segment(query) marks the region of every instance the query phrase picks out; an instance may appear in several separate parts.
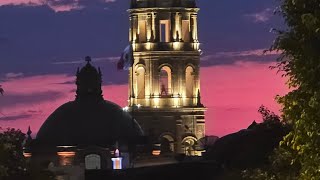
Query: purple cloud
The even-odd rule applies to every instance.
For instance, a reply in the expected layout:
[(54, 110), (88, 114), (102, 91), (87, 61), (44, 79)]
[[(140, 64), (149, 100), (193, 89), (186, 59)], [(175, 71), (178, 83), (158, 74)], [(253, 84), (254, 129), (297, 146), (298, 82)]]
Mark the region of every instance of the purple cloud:
[(7, 79), (17, 78), (20, 77), (24, 76), (24, 74), (20, 72), (21, 73), (17, 73), (11, 72), (10, 73), (6, 73), (5, 76)]
[(263, 11), (251, 14), (246, 14), (245, 17), (247, 17), (254, 21), (256, 23), (264, 23), (268, 21), (269, 21), (273, 14), (273, 10), (271, 8), (267, 8), (263, 10)]
[(31, 118), (32, 116), (32, 114), (19, 114), (21, 115), (6, 116), (4, 116), (0, 117), (0, 121), (15, 121), (20, 119)]

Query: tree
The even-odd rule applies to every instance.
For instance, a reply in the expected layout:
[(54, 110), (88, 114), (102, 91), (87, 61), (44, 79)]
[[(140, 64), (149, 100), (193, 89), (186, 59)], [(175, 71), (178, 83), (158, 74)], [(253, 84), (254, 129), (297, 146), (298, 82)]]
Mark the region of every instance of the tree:
[(18, 176), (22, 175), (26, 173), (26, 163), (23, 154), (23, 149), (22, 144), (25, 138), (25, 134), (20, 131), (21, 130), (10, 129), (10, 128), (0, 133), (0, 177)]
[(7, 129), (3, 131), (0, 127), (0, 179), (3, 180), (22, 180), (20, 179), (27, 180), (54, 180), (54, 175), (50, 172), (45, 170), (43, 171), (38, 170), (38, 171), (31, 171), (27, 168), (27, 164), (26, 160), (23, 155), (23, 143), (25, 140), (25, 134), (18, 130), (11, 128)]
[(284, 154), (289, 154), (290, 168), (295, 171), (299, 170), (296, 174), (299, 179), (320, 179), (320, 78), (320, 5), (319, 0), (282, 0), (281, 12), (289, 28), (288, 30), (280, 33), (272, 49), (283, 51), (282, 55), (279, 59), (278, 66), (279, 70), (283, 71), (289, 78), (288, 83), (289, 87), (295, 89), (284, 97), (279, 97), (278, 100), (283, 106), (283, 115), (286, 122), (292, 125), (293, 129), (284, 139), (280, 144), (280, 156)]
[(278, 36), (271, 50), (276, 50), (282, 52), (278, 60), (277, 68), (289, 78), (287, 85), (294, 90), (283, 97), (278, 97), (278, 101), (283, 107), (282, 111), (284, 122), (292, 126), (292, 131), (284, 138), (279, 147), (271, 158), (272, 167), (265, 168), (270, 170), (263, 171), (262, 169), (255, 170), (255, 180), (259, 176), (263, 179), (304, 179), (308, 180), (315, 179), (320, 179), (320, 4), (319, 0), (280, 0), (281, 4), (279, 13), (282, 15), (287, 25), (288, 29), (284, 31), (278, 31)]

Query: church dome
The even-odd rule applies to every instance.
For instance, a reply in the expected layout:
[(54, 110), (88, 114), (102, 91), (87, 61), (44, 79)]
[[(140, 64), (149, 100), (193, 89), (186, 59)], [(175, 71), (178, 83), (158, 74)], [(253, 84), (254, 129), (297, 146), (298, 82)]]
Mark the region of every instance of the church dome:
[(131, 142), (136, 141), (144, 135), (138, 123), (126, 112), (119, 106), (109, 101), (104, 100), (102, 96), (101, 83), (101, 73), (100, 69), (98, 70), (90, 64), (91, 59), (87, 56), (86, 60), (88, 61), (87, 65), (77, 72), (77, 92), (76, 99), (61, 106), (51, 114), (41, 127), (37, 135), (37, 141), (59, 146), (82, 145), (108, 145), (113, 144), (117, 141), (124, 142)]
[(53, 112), (41, 127), (37, 135), (37, 140), (43, 142), (60, 146), (65, 145), (95, 145), (99, 144), (103, 145), (108, 144), (112, 144), (118, 141), (130, 141), (143, 135), (142, 130), (135, 120), (133, 120), (129, 114), (123, 111), (121, 107), (109, 101), (89, 102), (84, 103), (79, 101), (72, 101), (60, 106), (57, 110)]

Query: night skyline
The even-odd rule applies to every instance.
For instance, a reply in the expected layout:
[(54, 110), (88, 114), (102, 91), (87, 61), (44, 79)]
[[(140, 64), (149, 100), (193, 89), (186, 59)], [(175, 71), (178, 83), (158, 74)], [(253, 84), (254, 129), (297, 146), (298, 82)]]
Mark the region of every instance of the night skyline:
[[(30, 124), (36, 132), (48, 115), (63, 102), (74, 99), (74, 79), (75, 69), (83, 63), (83, 57), (89, 55), (93, 57), (93, 62), (96, 66), (100, 66), (104, 75), (104, 97), (125, 107), (127, 99), (127, 72), (119, 72), (116, 68), (116, 62), (123, 49), (128, 43), (127, 1), (113, 1), (109, 2), (93, 1), (81, 1), (77, 3), (71, 1), (65, 1), (61, 4), (52, 5), (52, 1), (47, 1), (51, 7), (35, 2), (31, 5), (21, 5), (16, 1), (7, 1), (0, 1), (0, 24), (0, 82), (6, 90), (5, 96), (1, 97), (0, 108), (2, 114), (0, 118), (0, 126), (20, 128), (24, 131)], [(268, 69), (276, 60), (277, 52), (263, 55), (263, 50), (268, 49), (276, 36), (268, 31), (274, 27), (281, 27), (281, 21), (279, 17), (273, 15), (273, 11), (276, 7), (276, 1), (266, 1), (256, 2), (252, 0), (237, 2), (226, 1), (220, 2), (199, 0), (198, 5), (201, 9), (199, 20), (199, 32), (201, 47), (204, 53), (202, 57), (202, 95), (204, 104), (209, 108), (207, 115), (207, 134), (221, 136), (247, 127), (252, 121), (261, 119), (257, 111), (260, 105), (264, 105), (275, 111), (280, 109), (273, 99), (277, 94), (283, 95), (287, 91), (284, 84), (285, 80), (275, 72)], [(6, 5), (14, 2), (17, 5)], [(52, 98), (56, 99), (53, 103)]]

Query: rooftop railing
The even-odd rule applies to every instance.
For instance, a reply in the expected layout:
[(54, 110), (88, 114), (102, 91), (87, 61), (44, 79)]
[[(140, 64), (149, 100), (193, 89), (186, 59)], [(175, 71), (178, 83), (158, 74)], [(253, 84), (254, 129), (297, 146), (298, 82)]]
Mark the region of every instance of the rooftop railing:
[(131, 0), (131, 9), (140, 8), (145, 8), (162, 7), (181, 7), (192, 8), (196, 8), (196, 4), (195, 0)]
[(135, 43), (133, 46), (135, 52), (148, 51), (198, 51), (199, 49), (199, 45), (198, 43), (194, 43), (176, 42), (161, 42), (155, 43), (149, 42), (151, 43)]

